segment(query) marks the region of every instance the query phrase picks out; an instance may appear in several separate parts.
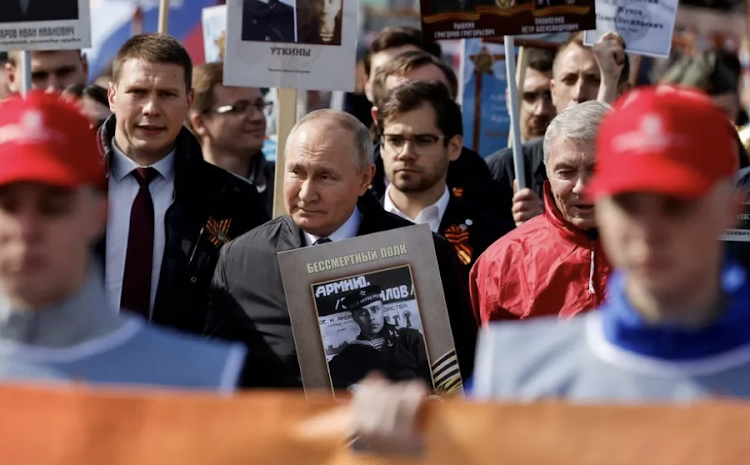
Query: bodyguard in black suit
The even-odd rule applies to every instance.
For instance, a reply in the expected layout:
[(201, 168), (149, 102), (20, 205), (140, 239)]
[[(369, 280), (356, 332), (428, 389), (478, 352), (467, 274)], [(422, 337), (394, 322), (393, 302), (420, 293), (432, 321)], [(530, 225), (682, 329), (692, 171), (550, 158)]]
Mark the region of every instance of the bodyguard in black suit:
[(28, 22), (41, 21), (72, 20), (79, 19), (78, 0), (3, 0), (0, 6), (0, 23)]
[[(412, 225), (407, 221), (386, 212), (367, 189), (374, 170), (371, 160), (369, 132), (354, 116), (330, 110), (320, 110), (306, 115), (289, 137), (284, 190), (285, 203), (290, 215), (283, 215), (245, 234), (226, 245), (221, 253), (214, 277), (205, 332), (209, 336), (244, 342), (248, 347), (248, 360), (242, 379), (245, 387), (301, 387), (301, 380), (292, 330), (277, 258), (278, 253), (323, 242), (334, 241)], [(464, 285), (454, 252), (445, 240), (434, 235), (436, 252), (456, 350), (464, 379), (468, 379), (472, 371), (477, 329), (468, 298), (468, 286)]]

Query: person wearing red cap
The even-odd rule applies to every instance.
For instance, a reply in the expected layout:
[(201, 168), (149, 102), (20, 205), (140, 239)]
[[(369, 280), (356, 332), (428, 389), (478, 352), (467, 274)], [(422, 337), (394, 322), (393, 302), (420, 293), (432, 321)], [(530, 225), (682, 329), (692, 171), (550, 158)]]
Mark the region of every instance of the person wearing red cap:
[[(689, 401), (712, 396), (750, 398), (750, 286), (745, 270), (724, 258), (719, 233), (732, 226), (745, 198), (734, 186), (737, 158), (734, 130), (721, 111), (704, 94), (676, 88), (658, 87), (634, 91), (618, 101), (601, 126), (597, 143), (597, 170), (587, 192), (595, 202), (597, 222), (605, 248), (617, 270), (610, 277), (608, 299), (599, 310), (564, 322), (545, 317), (529, 322), (497, 323), (483, 329), (478, 348), (472, 395), (480, 399), (533, 400), (547, 398), (611, 402)], [(363, 382), (355, 394), (354, 428), (367, 443), (404, 449), (419, 438), (416, 417), (428, 391), (417, 384), (390, 384), (380, 378)]]
[(142, 319), (119, 311), (107, 301), (100, 272), (93, 257), (93, 249), (107, 224), (107, 203), (99, 150), (88, 120), (73, 105), (55, 97), (34, 91), (27, 98), (13, 97), (0, 102), (0, 380), (31, 380), (47, 382), (83, 382), (95, 384), (145, 385), (230, 391), (235, 389), (246, 351), (241, 345), (213, 343), (147, 326)]

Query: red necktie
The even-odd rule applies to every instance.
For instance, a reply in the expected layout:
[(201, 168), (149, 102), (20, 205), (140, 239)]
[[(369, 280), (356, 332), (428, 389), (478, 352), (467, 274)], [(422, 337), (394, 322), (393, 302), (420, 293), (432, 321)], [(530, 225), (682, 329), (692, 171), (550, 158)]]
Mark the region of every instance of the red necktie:
[(131, 173), (139, 183), (140, 188), (132, 206), (129, 231), (120, 307), (140, 314), (148, 320), (150, 315), (150, 304), (154, 235), (154, 208), (152, 199), (149, 189), (149, 184), (159, 173), (153, 168), (138, 168)]

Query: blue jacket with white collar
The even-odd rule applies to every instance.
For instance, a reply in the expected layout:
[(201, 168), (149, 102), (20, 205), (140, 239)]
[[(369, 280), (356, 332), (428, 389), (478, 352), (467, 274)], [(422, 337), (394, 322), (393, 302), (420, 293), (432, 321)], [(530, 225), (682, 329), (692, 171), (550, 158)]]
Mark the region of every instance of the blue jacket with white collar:
[(726, 298), (726, 307), (720, 319), (708, 327), (698, 330), (690, 330), (678, 327), (649, 325), (630, 304), (625, 296), (623, 275), (617, 271), (610, 279), (607, 302), (598, 310), (568, 321), (544, 318), (533, 321), (490, 325), (480, 336), (473, 386), (473, 395), (480, 398), (527, 400), (549, 397), (560, 397), (575, 401), (606, 401), (629, 402), (690, 400), (709, 396), (750, 397), (750, 288), (746, 271), (731, 262), (723, 267), (721, 285)]

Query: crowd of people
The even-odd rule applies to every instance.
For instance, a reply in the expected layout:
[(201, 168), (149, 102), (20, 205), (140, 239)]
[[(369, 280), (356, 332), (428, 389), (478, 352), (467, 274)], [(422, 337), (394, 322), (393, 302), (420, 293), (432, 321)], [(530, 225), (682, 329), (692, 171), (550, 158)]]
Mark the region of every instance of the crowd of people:
[[(31, 52), (32, 91), (20, 96), (16, 51), (10, 53), (0, 90), (0, 156), (0, 378), (212, 389), (303, 388), (277, 253), (418, 224), (430, 225), (453, 339), (467, 395), (479, 398), (527, 400), (555, 396), (574, 400), (675, 401), (715, 395), (750, 396), (750, 300), (745, 253), (718, 241), (744, 211), (747, 191), (738, 187), (737, 176), (749, 163), (735, 125), (739, 116), (738, 77), (716, 52), (684, 58), (655, 86), (634, 86), (622, 39), (612, 31), (590, 48), (575, 33), (554, 52), (532, 49), (524, 82), (520, 86), (522, 150), (526, 188), (518, 189), (510, 149), (484, 158), (464, 145), (462, 109), (455, 100), (460, 82), (435, 43), (424, 41), (417, 29), (386, 28), (374, 39), (364, 60), (370, 111), (363, 119), (344, 111), (322, 109), (303, 115), (288, 135), (283, 163), (269, 162), (263, 153), (269, 105), (261, 88), (224, 86), (222, 63), (194, 66), (184, 47), (170, 35), (138, 34), (126, 42), (115, 56), (108, 88), (88, 84), (87, 58), (79, 50)], [(373, 375), (356, 383), (353, 427), (374, 450), (391, 451), (418, 443), (418, 409), (432, 394), (422, 359), (415, 381)], [(354, 313), (367, 306), (380, 291), (345, 298)], [(271, 219), (275, 190), (283, 197), (286, 213)], [(394, 327), (390, 337), (422, 339)], [(275, 170), (283, 170), (283, 185), (275, 185)]]

